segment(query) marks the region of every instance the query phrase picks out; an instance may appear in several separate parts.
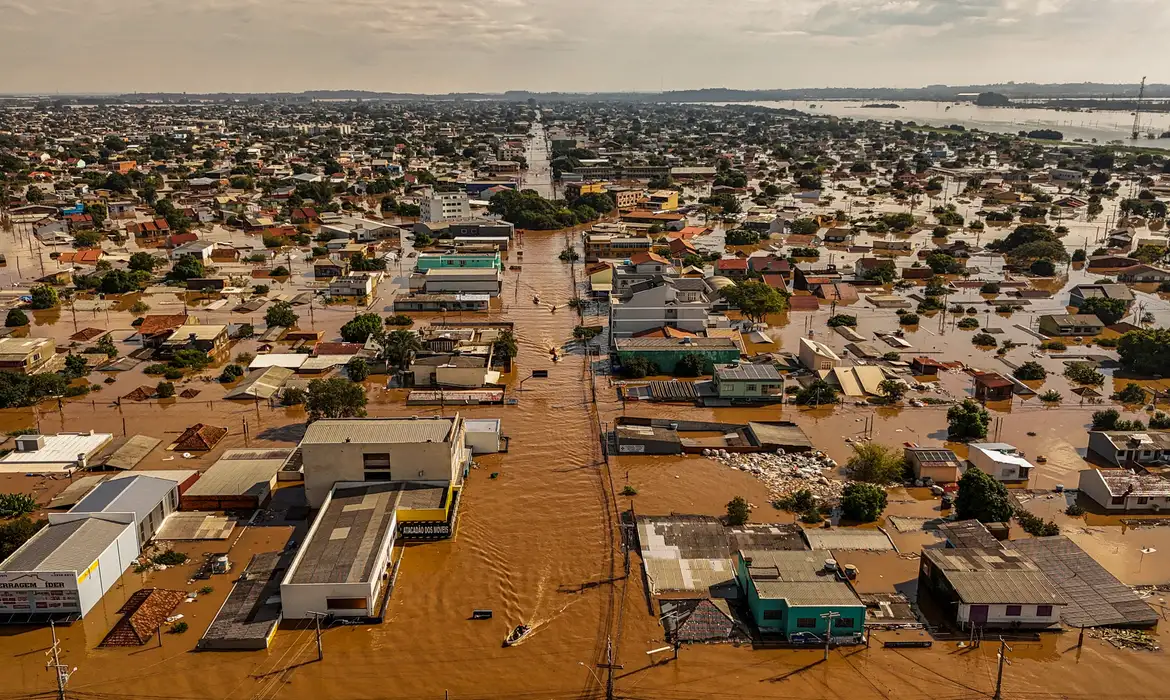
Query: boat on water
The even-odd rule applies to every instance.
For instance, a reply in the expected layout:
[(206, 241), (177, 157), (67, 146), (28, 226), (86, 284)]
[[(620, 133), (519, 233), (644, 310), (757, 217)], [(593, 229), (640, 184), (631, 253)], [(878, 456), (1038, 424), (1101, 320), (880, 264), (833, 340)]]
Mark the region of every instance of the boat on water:
[(539, 305), (540, 301), (539, 297), (534, 295), (533, 298), (533, 304), (535, 305)]
[(503, 647), (509, 647), (518, 643), (525, 638), (532, 632), (532, 628), (526, 625), (517, 625), (505, 639), (503, 643)]

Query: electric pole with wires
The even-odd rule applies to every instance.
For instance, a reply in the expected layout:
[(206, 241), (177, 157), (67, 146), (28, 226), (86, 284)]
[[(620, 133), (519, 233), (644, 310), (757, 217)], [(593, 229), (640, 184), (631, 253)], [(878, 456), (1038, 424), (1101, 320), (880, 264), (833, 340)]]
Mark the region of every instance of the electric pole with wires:
[(1002, 637), (1000, 637), (1000, 648), (998, 652), (998, 669), (995, 692), (993, 700), (1002, 700), (1002, 687), (1004, 667), (1005, 663), (1010, 663), (1006, 657), (1006, 653), (1013, 650), (1006, 643)]
[(66, 695), (65, 691), (67, 683), (72, 675), (77, 669), (75, 666), (71, 671), (67, 664), (61, 663), (60, 656), (61, 649), (59, 641), (56, 636), (54, 623), (50, 622), (52, 638), (52, 645), (45, 655), (53, 657), (46, 665), (47, 670), (51, 670), (56, 674), (57, 686), (57, 694), (58, 700), (65, 700)]

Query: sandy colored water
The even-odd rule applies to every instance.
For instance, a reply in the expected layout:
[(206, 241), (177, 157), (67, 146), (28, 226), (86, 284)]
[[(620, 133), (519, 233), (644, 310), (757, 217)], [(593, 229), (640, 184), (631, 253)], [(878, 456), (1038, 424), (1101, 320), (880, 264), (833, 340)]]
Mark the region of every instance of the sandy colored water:
[[(945, 436), (945, 408), (882, 410), (850, 406), (814, 411), (794, 408), (712, 409), (622, 404), (607, 377), (597, 377), (595, 409), (585, 357), (572, 349), (554, 364), (548, 351), (569, 342), (576, 315), (529, 303), (533, 292), (549, 303), (566, 303), (574, 294), (568, 266), (556, 260), (570, 233), (525, 235), (522, 274), (509, 273), (502, 308), (489, 317), (516, 321), (521, 351), (510, 384), (513, 389), (535, 369), (549, 369), (549, 378), (526, 381), (517, 406), (466, 408), (465, 416), (500, 416), (512, 440), (509, 454), (486, 457), (468, 482), (457, 537), (449, 542), (410, 545), (383, 625), (330, 628), (323, 634), (325, 660), (317, 663), (313, 635), (305, 630), (281, 630), (267, 652), (197, 653), (191, 650), (229, 586), (216, 580), (214, 594), (179, 608), (192, 625), (185, 635), (166, 635), (161, 649), (97, 650), (113, 619), (108, 615), (135, 586), (184, 586), (193, 565), (149, 576), (128, 575), (101, 614), (59, 631), (66, 663), (79, 668), (68, 686), (77, 698), (444, 698), (603, 698), (606, 641), (615, 645), (615, 695), (630, 698), (976, 698), (992, 694), (996, 656), (991, 644), (970, 652), (942, 642), (929, 650), (839, 649), (822, 662), (822, 652), (699, 646), (683, 648), (676, 663), (645, 654), (663, 645), (662, 629), (649, 611), (636, 553), (631, 555), (628, 577), (618, 539), (617, 510), (721, 514), (732, 496), (743, 495), (756, 506), (754, 520), (791, 522), (793, 516), (770, 508), (766, 488), (748, 475), (702, 458), (619, 457), (606, 470), (598, 427), (619, 415), (661, 415), (729, 421), (784, 418), (798, 422), (822, 450), (842, 461), (850, 451), (843, 438), (859, 436), (866, 416), (874, 416), (874, 439), (889, 443), (942, 441)], [(3, 411), (1, 429), (40, 424), (43, 431), (87, 429), (140, 432), (167, 439), (195, 421), (212, 422), (232, 429), (217, 452), (188, 462), (156, 449), (141, 468), (208, 466), (221, 449), (243, 446), (242, 423), (248, 421), (253, 445), (290, 445), (301, 435), (302, 411), (221, 401), (224, 390), (215, 383), (192, 382), (205, 392), (191, 402), (107, 405), (146, 378), (130, 374), (97, 396), (34, 410)], [(1165, 661), (1161, 654), (1118, 651), (1092, 638), (1078, 651), (1074, 634), (1015, 644), (1005, 676), (1005, 698), (1162, 697)], [(1037, 480), (1068, 481), (1082, 465), (1078, 454), (1092, 407), (1026, 408), (1018, 404), (1006, 409), (999, 439), (1050, 457)], [(29, 697), (54, 690), (53, 677), (43, 669), (48, 630), (0, 629), (0, 698)], [(400, 392), (385, 392), (370, 381), (370, 415), (438, 414), (439, 409), (406, 410)], [(238, 566), (251, 551), (284, 546), (288, 530), (256, 527), (241, 540)], [(928, 518), (936, 503), (905, 491), (890, 510)], [(352, 309), (317, 310), (315, 327), (333, 337)], [(908, 584), (914, 577), (910, 565), (864, 568), (891, 579), (880, 587)], [(500, 648), (506, 631), (522, 621), (538, 628), (517, 648)], [(969, 345), (921, 332), (912, 338), (970, 354)], [(1165, 556), (1150, 555), (1142, 571), (1166, 581)], [(782, 330), (781, 344), (790, 350), (800, 332), (801, 316)], [(931, 543), (930, 535), (897, 535), (900, 548)], [(46, 319), (37, 332), (72, 333), (61, 319)], [(492, 608), (495, 619), (480, 622), (467, 619), (475, 608)], [(111, 324), (129, 329), (129, 315), (111, 311)], [(957, 395), (966, 386), (958, 375), (943, 381)], [(634, 497), (611, 496), (628, 482), (640, 492)]]

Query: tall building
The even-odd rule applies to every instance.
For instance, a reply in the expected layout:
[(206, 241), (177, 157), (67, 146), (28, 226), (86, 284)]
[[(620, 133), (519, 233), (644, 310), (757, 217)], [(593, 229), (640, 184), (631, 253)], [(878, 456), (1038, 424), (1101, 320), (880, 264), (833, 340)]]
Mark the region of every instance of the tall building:
[(468, 195), (464, 192), (436, 192), (432, 191), (420, 201), (420, 217), (422, 221), (431, 222), (438, 222), (471, 217), (471, 213)]

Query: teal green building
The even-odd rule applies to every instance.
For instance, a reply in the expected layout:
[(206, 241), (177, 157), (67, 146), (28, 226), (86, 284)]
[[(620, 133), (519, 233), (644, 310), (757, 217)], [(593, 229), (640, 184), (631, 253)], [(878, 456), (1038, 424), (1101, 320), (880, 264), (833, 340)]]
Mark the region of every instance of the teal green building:
[(661, 374), (671, 374), (680, 360), (689, 355), (700, 355), (704, 360), (704, 373), (710, 374), (716, 365), (739, 361), (741, 351), (739, 345), (729, 338), (688, 337), (684, 338), (640, 337), (642, 338), (619, 338), (614, 341), (615, 348), (619, 361), (623, 364), (633, 357), (644, 357), (657, 367)]
[[(866, 608), (851, 585), (826, 567), (824, 552), (798, 551), (742, 550), (736, 554), (736, 579), (755, 623), (763, 636), (780, 635), (790, 641), (823, 642), (827, 631), (835, 644), (855, 644), (863, 641)], [(836, 613), (835, 617), (821, 617), (830, 613)]]
[(417, 270), (422, 271), (434, 269), (464, 268), (483, 269), (503, 269), (501, 257), (499, 252), (491, 253), (423, 253), (418, 256), (416, 264)]

